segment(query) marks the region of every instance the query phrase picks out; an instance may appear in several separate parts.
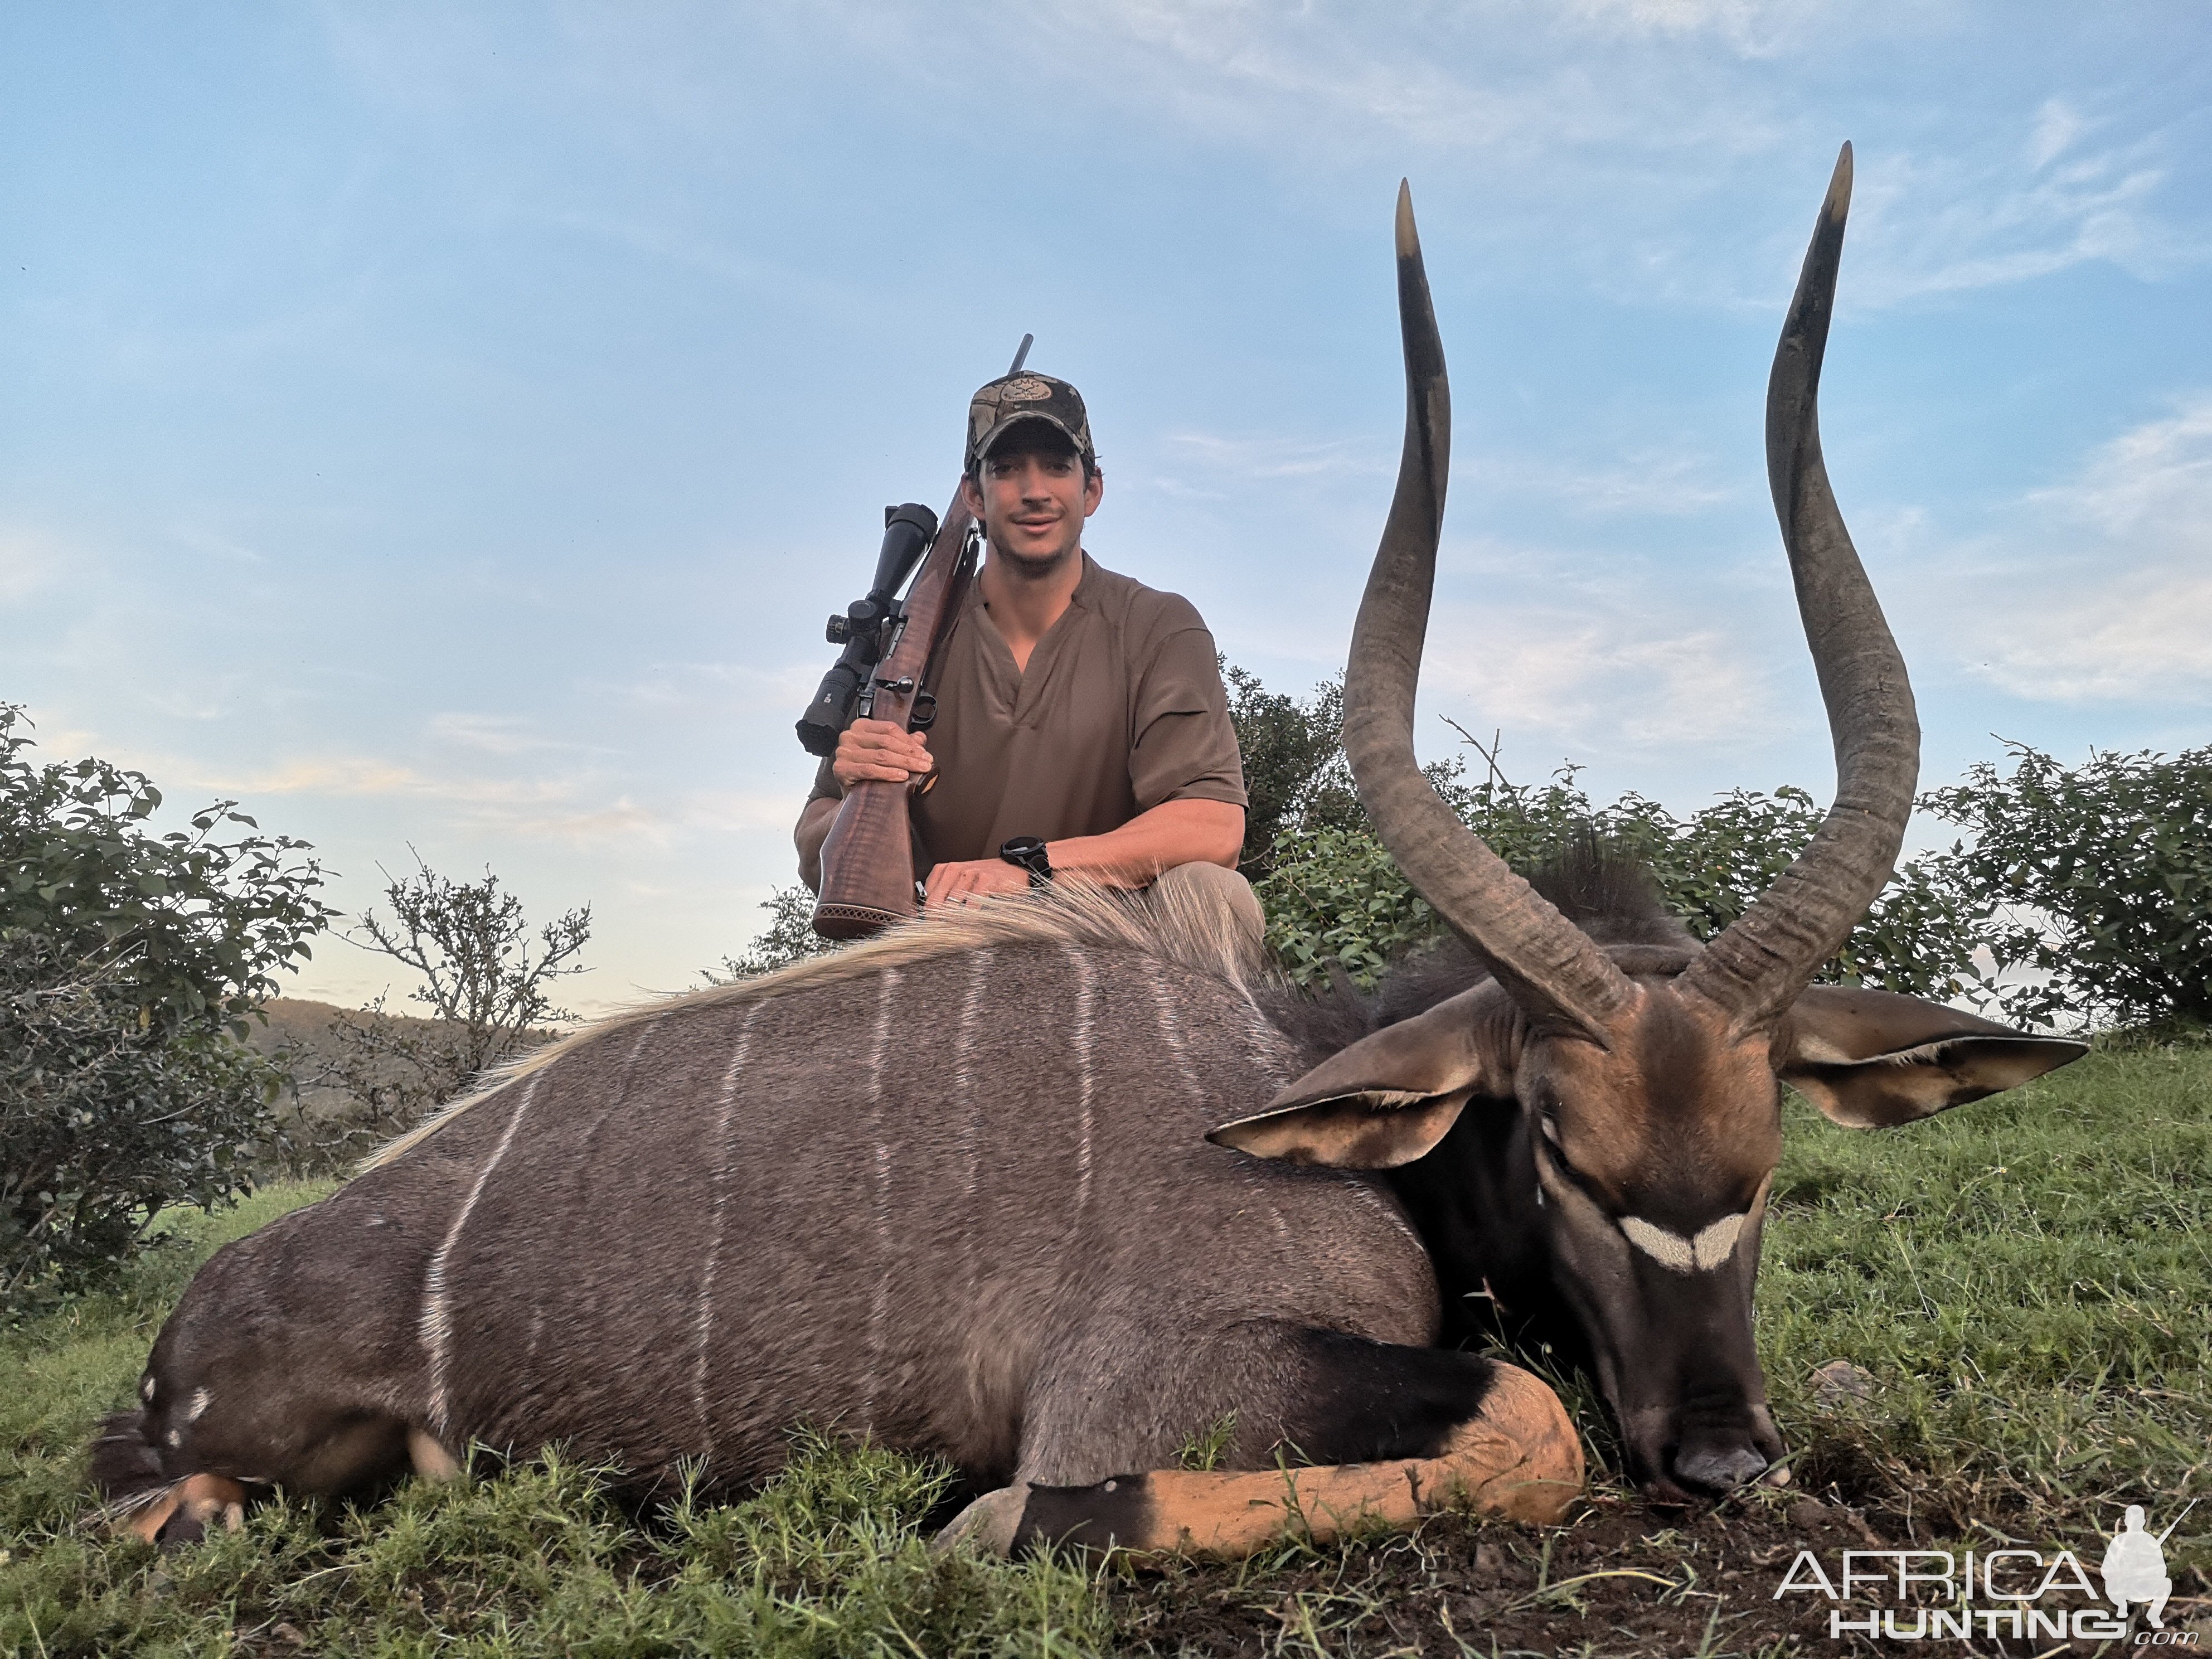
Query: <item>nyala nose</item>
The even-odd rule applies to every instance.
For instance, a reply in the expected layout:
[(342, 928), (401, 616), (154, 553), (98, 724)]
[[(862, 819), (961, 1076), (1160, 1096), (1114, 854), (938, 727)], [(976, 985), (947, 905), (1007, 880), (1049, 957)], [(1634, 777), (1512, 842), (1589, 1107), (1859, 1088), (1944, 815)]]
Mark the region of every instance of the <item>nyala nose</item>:
[(1756, 1479), (1769, 1464), (1766, 1456), (1746, 1442), (1730, 1443), (1718, 1443), (1686, 1446), (1674, 1459), (1674, 1475), (1679, 1481), (1697, 1487), (1724, 1492)]

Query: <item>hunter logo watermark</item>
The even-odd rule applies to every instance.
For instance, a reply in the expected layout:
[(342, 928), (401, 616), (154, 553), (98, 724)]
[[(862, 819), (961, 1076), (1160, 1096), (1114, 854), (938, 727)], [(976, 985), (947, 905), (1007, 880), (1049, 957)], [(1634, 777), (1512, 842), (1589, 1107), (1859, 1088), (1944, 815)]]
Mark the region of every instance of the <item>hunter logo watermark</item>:
[(2166, 1571), (2162, 1546), (2181, 1517), (2154, 1538), (2145, 1530), (2145, 1510), (2138, 1504), (2126, 1508), (2122, 1529), (2111, 1539), (2100, 1567), (2107, 1596), (2124, 1616), (2130, 1602), (2143, 1602), (2149, 1624), (2154, 1628), (2163, 1627), (2162, 1612), (2172, 1590), (2172, 1582)]
[(2101, 1594), (2074, 1551), (2010, 1547), (1985, 1551), (1877, 1549), (1842, 1551), (1831, 1566), (1810, 1549), (1800, 1549), (1772, 1595), (1818, 1595), (1828, 1601), (1828, 1636), (1836, 1639), (1849, 1634), (1899, 1640), (1991, 1638), (2114, 1641), (2130, 1637), (2132, 1608), (2141, 1608), (2148, 1627), (2134, 1632), (2134, 1645), (2197, 1648), (2197, 1632), (2165, 1630), (2161, 1616), (2172, 1588), (2162, 1550), (2181, 1517), (2155, 1535), (2148, 1531), (2142, 1506), (2132, 1505), (2107, 1543), (2100, 1563)]

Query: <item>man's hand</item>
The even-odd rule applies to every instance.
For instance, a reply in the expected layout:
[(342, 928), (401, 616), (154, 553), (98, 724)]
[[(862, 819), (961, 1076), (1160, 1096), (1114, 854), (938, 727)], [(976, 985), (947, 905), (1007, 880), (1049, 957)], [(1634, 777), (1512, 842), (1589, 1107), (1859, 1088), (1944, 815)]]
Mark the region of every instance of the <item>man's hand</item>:
[(861, 781), (876, 781), (917, 784), (933, 770), (935, 763), (927, 750), (926, 736), (885, 720), (857, 718), (842, 732), (832, 763), (832, 772), (841, 785), (848, 788)]
[(987, 894), (1026, 891), (1030, 884), (1027, 869), (995, 858), (991, 860), (942, 863), (933, 866), (926, 885), (926, 908), (935, 909), (966, 902), (969, 898)]

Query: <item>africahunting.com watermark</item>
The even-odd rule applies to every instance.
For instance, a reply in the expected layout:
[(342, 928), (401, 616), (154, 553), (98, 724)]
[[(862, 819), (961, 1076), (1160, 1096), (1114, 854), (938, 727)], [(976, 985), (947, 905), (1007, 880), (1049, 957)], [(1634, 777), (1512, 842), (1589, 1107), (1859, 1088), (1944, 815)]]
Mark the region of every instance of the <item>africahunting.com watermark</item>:
[(1824, 1560), (1811, 1549), (1800, 1549), (1773, 1594), (1776, 1600), (1802, 1595), (1826, 1599), (1828, 1634), (1832, 1639), (1855, 1635), (1903, 1641), (2002, 1638), (2021, 1640), (2126, 1640), (2142, 1647), (2199, 1648), (2198, 1633), (2165, 1628), (2163, 1615), (2172, 1589), (2162, 1548), (2181, 1517), (2159, 1533), (2149, 1532), (2143, 1507), (2129, 1506), (2100, 1561), (2100, 1591), (2073, 1551), (2006, 1547), (1990, 1550), (1846, 1549)]

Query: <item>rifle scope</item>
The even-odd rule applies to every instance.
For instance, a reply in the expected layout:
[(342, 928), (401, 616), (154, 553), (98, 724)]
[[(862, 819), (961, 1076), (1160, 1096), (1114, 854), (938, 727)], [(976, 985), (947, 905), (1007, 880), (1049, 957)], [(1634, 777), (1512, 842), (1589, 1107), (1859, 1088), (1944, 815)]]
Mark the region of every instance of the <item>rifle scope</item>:
[(799, 739), (808, 752), (825, 758), (834, 754), (840, 736), (853, 717), (854, 706), (885, 647), (890, 626), (900, 611), (896, 596), (936, 537), (938, 517), (928, 507), (911, 502), (885, 508), (885, 532), (869, 593), (829, 619), (824, 631), (828, 641), (845, 647), (796, 726)]

